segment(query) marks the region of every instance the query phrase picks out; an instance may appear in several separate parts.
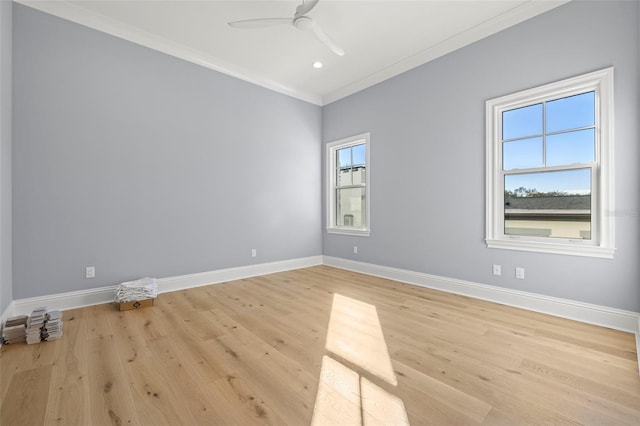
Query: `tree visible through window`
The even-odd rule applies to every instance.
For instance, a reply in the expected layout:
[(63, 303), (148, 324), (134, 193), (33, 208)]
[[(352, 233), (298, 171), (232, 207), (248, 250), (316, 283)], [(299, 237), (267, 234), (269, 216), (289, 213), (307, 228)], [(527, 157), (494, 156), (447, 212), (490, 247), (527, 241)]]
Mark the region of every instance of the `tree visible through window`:
[(502, 142), (504, 185), (504, 235), (542, 236), (556, 238), (571, 238), (591, 240), (592, 216), (591, 200), (592, 168), (595, 164), (595, 92), (583, 93), (502, 112)]

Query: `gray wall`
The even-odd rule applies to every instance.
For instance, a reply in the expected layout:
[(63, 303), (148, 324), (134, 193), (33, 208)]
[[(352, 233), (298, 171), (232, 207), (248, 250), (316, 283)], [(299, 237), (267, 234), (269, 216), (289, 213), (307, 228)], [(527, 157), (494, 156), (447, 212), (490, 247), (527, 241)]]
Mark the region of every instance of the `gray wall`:
[(12, 113), (11, 109), (12, 101), (12, 2), (0, 1), (0, 314), (2, 314), (12, 301), (12, 188), (11, 184), (12, 162)]
[[(639, 3), (635, 1), (611, 2), (589, 2), (570, 3), (323, 108), (323, 140), (327, 142), (367, 131), (371, 132), (371, 234), (368, 238), (324, 234), (323, 254), (432, 274), (640, 312), (640, 217), (639, 70)], [(485, 100), (602, 68), (615, 66), (615, 146), (616, 254), (613, 260), (490, 249), (485, 244)], [(526, 280), (515, 280), (515, 266), (525, 267)], [(502, 265), (503, 276), (493, 277), (493, 263)], [(353, 245), (359, 245), (359, 254), (353, 255)]]
[[(320, 254), (325, 254), (636, 311), (640, 311), (638, 280), (640, 251), (639, 130), (639, 2), (573, 2), (333, 104), (320, 108), (18, 5), (13, 5), (13, 228), (11, 218), (11, 163), (6, 154), (11, 152), (11, 111), (6, 89), (12, 83), (5, 67), (11, 65), (10, 6), (1, 1), (2, 126), (0, 188), (1, 235), (0, 240), (0, 312), (14, 299), (105, 286), (146, 275), (162, 277)], [(487, 249), (484, 243), (484, 100), (613, 65), (615, 70), (616, 257), (609, 260)], [(367, 131), (371, 131), (372, 169), (372, 234), (368, 238), (321, 234), (321, 139), (326, 142)], [(97, 279), (84, 279), (84, 266), (97, 266)], [(526, 267), (526, 281), (514, 280), (514, 266)], [(492, 263), (503, 265), (503, 277), (491, 276)], [(13, 295), (11, 285), (11, 229), (13, 229)], [(250, 259), (250, 248), (258, 248), (258, 258)], [(359, 245), (359, 255), (352, 254), (352, 245)]]
[[(13, 299), (112, 285), (144, 276), (165, 277), (321, 254), (321, 108), (19, 5), (14, 5), (13, 26), (13, 197)], [(84, 279), (85, 266), (96, 266), (97, 278)], [(249, 257), (252, 247), (258, 250), (257, 258)]]

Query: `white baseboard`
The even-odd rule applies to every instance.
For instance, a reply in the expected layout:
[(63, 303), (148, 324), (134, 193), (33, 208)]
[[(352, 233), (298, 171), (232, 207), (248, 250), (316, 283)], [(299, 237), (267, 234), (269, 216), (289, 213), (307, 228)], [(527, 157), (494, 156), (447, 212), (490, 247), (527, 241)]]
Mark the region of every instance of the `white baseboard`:
[(0, 313), (0, 323), (5, 323), (6, 319), (15, 315), (14, 313), (15, 309), (15, 302), (12, 301), (2, 313)]
[[(498, 303), (633, 333), (636, 337), (638, 359), (640, 367), (640, 317), (639, 313), (532, 293), (411, 271), (327, 256), (312, 256), (308, 257), (246, 266), (158, 279), (159, 292), (162, 293), (241, 279), (324, 264), (342, 269), (467, 296)], [(15, 300), (0, 314), (0, 323), (12, 316), (30, 314), (36, 307), (46, 306), (50, 309), (66, 310), (110, 302), (114, 299), (116, 285), (105, 287)]]
[(420, 286), (444, 291), (516, 307), (624, 331), (636, 334), (636, 343), (639, 344), (640, 334), (640, 317), (639, 313), (532, 293), (472, 282), (366, 263), (328, 256), (323, 256), (323, 264), (339, 268)]
[(318, 255), (304, 258), (300, 258), (276, 262), (258, 264), (201, 273), (192, 274), (160, 279), (158, 281), (159, 292), (163, 293), (206, 285), (226, 282), (246, 278), (320, 265), (322, 264), (322, 256)]
[(44, 306), (49, 310), (65, 310), (112, 302), (114, 298), (117, 285), (112, 286), (48, 295), (34, 297), (15, 300), (13, 301), (14, 307), (14, 311), (13, 315), (29, 315), (35, 308)]
[[(235, 280), (318, 265), (322, 264), (322, 256), (312, 256), (310, 257), (224, 269), (214, 271), (157, 279), (159, 293), (163, 293), (212, 284), (216, 284)], [(15, 315), (29, 315), (36, 307), (45, 306), (49, 309), (65, 310), (112, 302), (114, 298), (117, 285), (104, 287), (14, 300), (2, 315), (2, 320)]]

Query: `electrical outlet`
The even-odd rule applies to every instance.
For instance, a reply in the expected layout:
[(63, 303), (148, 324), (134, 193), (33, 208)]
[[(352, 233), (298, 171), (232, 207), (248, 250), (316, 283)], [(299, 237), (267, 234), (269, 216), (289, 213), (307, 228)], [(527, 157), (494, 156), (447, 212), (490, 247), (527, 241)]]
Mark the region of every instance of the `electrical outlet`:
[(493, 275), (497, 276), (501, 276), (501, 265), (494, 264), (493, 267)]
[(93, 278), (96, 276), (95, 267), (91, 266), (90, 267), (86, 267), (86, 269), (85, 274), (86, 278)]
[(254, 258), (257, 256), (257, 250), (255, 249), (251, 249), (251, 257), (255, 257)]
[(515, 274), (516, 278), (524, 280), (525, 278), (525, 269), (521, 267), (516, 267)]
[(358, 246), (353, 246), (353, 253), (356, 254), (358, 253)]

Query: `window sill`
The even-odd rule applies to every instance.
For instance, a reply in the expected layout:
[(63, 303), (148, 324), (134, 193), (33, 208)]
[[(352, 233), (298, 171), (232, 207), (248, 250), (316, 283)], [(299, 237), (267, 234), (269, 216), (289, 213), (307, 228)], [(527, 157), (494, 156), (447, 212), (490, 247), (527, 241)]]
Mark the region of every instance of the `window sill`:
[(615, 248), (585, 245), (577, 245), (554, 243), (508, 240), (490, 239), (486, 239), (487, 247), (492, 248), (546, 253), (601, 258), (612, 259), (614, 256)]
[(327, 228), (327, 233), (332, 234), (337, 234), (357, 236), (362, 236), (367, 237), (371, 234), (369, 229), (354, 228)]

